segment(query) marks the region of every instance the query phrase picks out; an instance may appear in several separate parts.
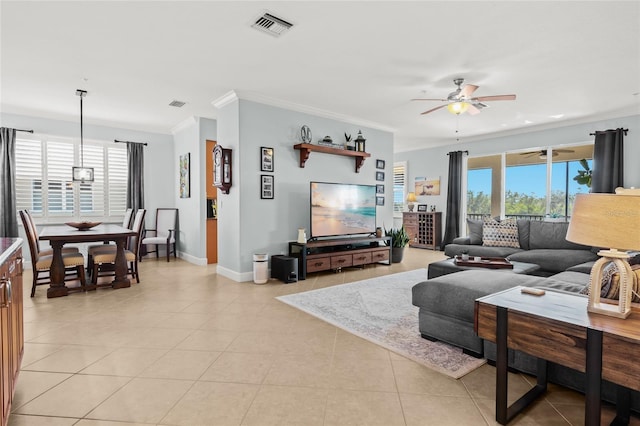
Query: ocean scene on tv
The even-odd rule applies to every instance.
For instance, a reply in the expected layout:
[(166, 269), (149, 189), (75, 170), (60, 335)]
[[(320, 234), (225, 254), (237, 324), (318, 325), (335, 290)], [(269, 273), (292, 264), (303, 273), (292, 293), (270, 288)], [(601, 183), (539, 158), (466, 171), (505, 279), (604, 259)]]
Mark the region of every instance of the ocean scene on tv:
[(363, 234), (375, 232), (376, 224), (375, 186), (367, 185), (342, 184), (311, 182), (311, 233), (313, 237), (332, 236), (354, 234)]

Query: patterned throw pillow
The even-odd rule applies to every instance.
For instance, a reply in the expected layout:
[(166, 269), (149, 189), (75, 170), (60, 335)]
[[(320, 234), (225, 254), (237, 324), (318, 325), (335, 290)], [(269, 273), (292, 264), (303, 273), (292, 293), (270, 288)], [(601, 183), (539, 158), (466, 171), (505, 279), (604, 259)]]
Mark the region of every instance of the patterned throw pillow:
[[(602, 270), (601, 289), (601, 297), (606, 298), (609, 292), (611, 287), (612, 279), (613, 275), (617, 273), (617, 266), (612, 262), (608, 262)], [(589, 284), (587, 284), (579, 294), (584, 294), (589, 295), (590, 291)]]
[[(617, 267), (613, 262), (609, 262), (602, 270), (601, 295), (602, 298), (613, 299), (617, 300), (619, 297), (619, 275)], [(632, 283), (631, 287), (632, 293), (632, 302), (640, 302), (640, 264), (635, 264), (631, 266), (632, 273), (630, 277)], [(589, 295), (589, 284), (579, 293)]]
[(494, 219), (486, 220), (483, 225), (483, 246), (520, 248), (518, 234), (517, 220), (509, 218), (499, 222)]

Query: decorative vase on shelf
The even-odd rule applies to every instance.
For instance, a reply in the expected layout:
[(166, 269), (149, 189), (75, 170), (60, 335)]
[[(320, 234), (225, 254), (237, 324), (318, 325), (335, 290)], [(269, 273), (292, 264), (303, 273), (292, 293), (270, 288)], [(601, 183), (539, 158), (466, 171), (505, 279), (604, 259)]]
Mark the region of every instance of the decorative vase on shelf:
[(297, 242), (301, 244), (306, 244), (307, 240), (306, 235), (305, 228), (298, 228), (298, 235)]

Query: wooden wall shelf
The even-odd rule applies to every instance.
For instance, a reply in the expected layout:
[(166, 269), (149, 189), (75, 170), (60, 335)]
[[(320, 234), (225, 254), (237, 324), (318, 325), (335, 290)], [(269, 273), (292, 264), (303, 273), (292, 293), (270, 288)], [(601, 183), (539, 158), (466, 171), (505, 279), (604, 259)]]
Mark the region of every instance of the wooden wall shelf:
[(364, 152), (339, 149), (326, 146), (305, 143), (295, 144), (293, 148), (300, 151), (300, 168), (304, 168), (307, 160), (309, 158), (310, 152), (319, 152), (336, 155), (354, 157), (355, 161), (355, 172), (358, 173), (365, 159), (371, 156), (371, 154)]

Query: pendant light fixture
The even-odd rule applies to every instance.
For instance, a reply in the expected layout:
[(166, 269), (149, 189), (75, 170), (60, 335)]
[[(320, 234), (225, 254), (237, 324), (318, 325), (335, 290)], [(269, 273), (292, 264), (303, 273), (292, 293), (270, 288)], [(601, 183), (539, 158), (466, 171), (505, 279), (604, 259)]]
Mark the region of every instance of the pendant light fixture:
[(83, 97), (85, 97), (88, 92), (84, 90), (78, 89), (76, 91), (76, 95), (80, 97), (80, 157), (81, 163), (80, 167), (73, 166), (72, 171), (72, 180), (75, 182), (79, 182), (83, 183), (88, 182), (94, 182), (94, 168), (85, 167), (83, 162), (84, 158), (83, 147)]

